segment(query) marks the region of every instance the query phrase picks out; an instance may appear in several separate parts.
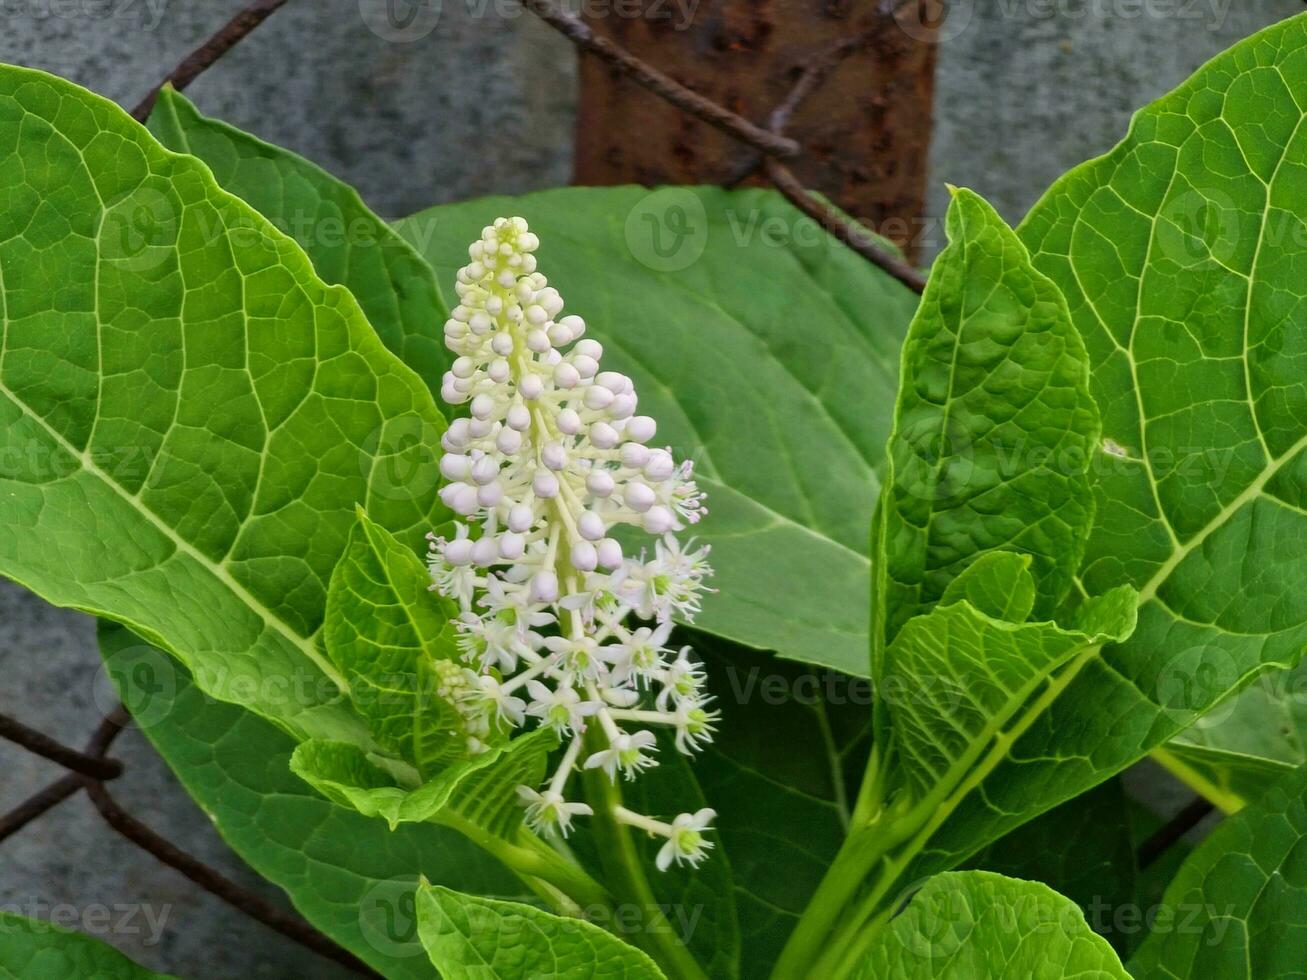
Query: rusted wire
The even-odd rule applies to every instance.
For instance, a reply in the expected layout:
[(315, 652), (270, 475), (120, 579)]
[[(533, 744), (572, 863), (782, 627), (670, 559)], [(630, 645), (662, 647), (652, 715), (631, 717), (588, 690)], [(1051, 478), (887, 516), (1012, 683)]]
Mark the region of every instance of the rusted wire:
[[(718, 128), (758, 151), (764, 171), (783, 196), (838, 240), (919, 295), (924, 291), (925, 279), (913, 266), (881, 247), (871, 231), (807, 190), (781, 161), (800, 155), (801, 145), (781, 133), (796, 109), (844, 58), (869, 41), (874, 28), (835, 43), (808, 62), (787, 98), (772, 112), (769, 129), (763, 129), (710, 100), (698, 95), (609, 39), (597, 35), (580, 18), (556, 5), (555, 0), (521, 0), (524, 6), (582, 48), (599, 57), (659, 97)], [(750, 159), (745, 167), (726, 182), (729, 187), (757, 169), (758, 159)], [(895, 16), (907, 1), (886, 2), (879, 12), (882, 18)]]
[(520, 0), (525, 7), (575, 44), (611, 65), (654, 94), (692, 115), (771, 156), (790, 158), (799, 155), (800, 145), (792, 139), (774, 134), (739, 115), (698, 94), (632, 54), (623, 47), (596, 33), (580, 18), (552, 0)]
[(179, 91), (185, 88), (284, 4), (288, 0), (256, 0), (232, 18), (221, 28), (181, 62), (137, 104), (130, 114), (138, 121), (144, 123), (148, 117), (163, 86), (169, 83)]
[(101, 780), (116, 778), (122, 771), (122, 764), (116, 760), (88, 755), (68, 747), (6, 715), (0, 713), (0, 736), (64, 767), (82, 775)]
[(314, 952), (366, 977), (380, 977), (368, 965), (294, 914), (277, 907), (259, 895), (240, 886), (170, 842), (124, 810), (107, 790), (104, 780), (118, 777), (124, 770), (121, 763), (106, 756), (116, 738), (130, 721), (130, 714), (120, 704), (101, 721), (80, 753), (6, 716), (0, 714), (0, 734), (20, 746), (72, 770), (0, 817), (0, 842), (9, 837), (84, 788), (98, 813), (121, 835), (223, 901)]

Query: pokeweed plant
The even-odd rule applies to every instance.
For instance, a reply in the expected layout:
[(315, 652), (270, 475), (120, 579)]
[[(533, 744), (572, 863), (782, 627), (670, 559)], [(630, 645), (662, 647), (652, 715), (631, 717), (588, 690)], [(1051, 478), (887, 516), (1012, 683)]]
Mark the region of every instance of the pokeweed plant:
[[(108, 102), (39, 71), (0, 68), (1, 572), (54, 602), (101, 616), (105, 663), (137, 720), (229, 842), (324, 931), (387, 976), (804, 977), (1274, 977), (1300, 972), (1305, 781), (1279, 719), (1294, 715), (1291, 689), (1250, 683), (1296, 667), (1307, 635), (1299, 582), (1307, 559), (1307, 337), (1301, 293), (1307, 189), (1307, 19), (1296, 17), (1248, 39), (1137, 116), (1122, 144), (1059, 180), (1014, 231), (973, 191), (954, 190), (943, 250), (920, 302), (826, 238), (759, 239), (741, 219), (804, 220), (765, 191), (580, 189), (438, 207), (387, 227), (350, 190), (301, 159), (205, 117), (165, 90), (145, 131)], [(1233, 815), (1175, 873), (1142, 941), (1087, 914), (1110, 882), (1121, 907), (1145, 902), (1115, 774), (1150, 752)], [(33, 977), (51, 955), (114, 975), (147, 974), (86, 940), (6, 919), (0, 965)], [(692, 216), (689, 261), (646, 247), (638, 231), (667, 206)], [(869, 677), (871, 703), (835, 694), (833, 678)], [(788, 695), (755, 685), (763, 663)]]

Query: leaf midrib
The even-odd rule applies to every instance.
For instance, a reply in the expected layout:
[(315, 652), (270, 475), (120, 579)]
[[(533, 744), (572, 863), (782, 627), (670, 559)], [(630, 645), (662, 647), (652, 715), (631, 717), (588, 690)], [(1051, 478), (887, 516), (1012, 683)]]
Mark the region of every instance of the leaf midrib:
[(308, 657), (316, 666), (344, 692), (349, 690), (349, 684), (306, 638), (301, 636), (243, 586), (224, 566), (216, 564), (181, 536), (140, 499), (130, 494), (95, 463), (93, 459), (67, 439), (0, 379), (0, 391), (29, 418), (37, 424), (68, 453), (76, 458), (84, 471), (99, 480), (174, 544), (178, 551), (190, 558), (211, 574), (249, 607), (257, 612), (264, 623), (272, 628)]

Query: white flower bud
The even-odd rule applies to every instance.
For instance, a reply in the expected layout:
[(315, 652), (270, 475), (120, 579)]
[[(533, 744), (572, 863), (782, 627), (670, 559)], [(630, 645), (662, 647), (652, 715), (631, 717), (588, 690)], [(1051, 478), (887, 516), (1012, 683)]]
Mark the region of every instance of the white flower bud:
[(598, 559), (596, 548), (591, 542), (582, 540), (575, 543), (572, 547), (570, 557), (571, 563), (578, 571), (589, 572), (596, 570)]
[(518, 384), (518, 390), (522, 397), (528, 400), (536, 400), (543, 394), (544, 388), (543, 382), (539, 375), (535, 374), (528, 374), (521, 378)]
[(578, 530), (582, 537), (589, 541), (597, 541), (603, 538), (607, 532), (607, 527), (602, 517), (593, 511), (585, 511), (579, 517), (577, 523)]
[(606, 371), (599, 374), (596, 378), (596, 382), (616, 394), (628, 393), (633, 387), (629, 377), (619, 372)]
[(563, 362), (554, 369), (554, 380), (558, 387), (565, 389), (572, 389), (580, 383), (581, 377), (577, 369), (571, 363)]
[(655, 482), (661, 482), (669, 478), (675, 472), (675, 463), (671, 455), (665, 449), (655, 449), (650, 451), (649, 457), (643, 469), (647, 478)]
[(551, 499), (559, 493), (559, 483), (554, 474), (546, 470), (540, 470), (534, 476), (532, 486), (534, 494), (541, 499)]
[(648, 460), (650, 451), (645, 447), (637, 443), (628, 442), (621, 446), (620, 454), (623, 465), (634, 470), (641, 470)]
[(483, 537), (474, 544), (472, 551), (473, 562), (483, 567), (493, 564), (498, 558), (498, 548), (496, 539), (492, 537)]
[(441, 458), (439, 467), (442, 474), (447, 480), (458, 481), (464, 480), (470, 475), (471, 467), (470, 459), (465, 455), (450, 452), (446, 452)]
[(518, 452), (521, 447), (523, 440), (522, 433), (512, 428), (502, 428), (496, 437), (496, 448), (506, 456), (510, 456)]
[(541, 460), (548, 469), (555, 471), (563, 470), (567, 465), (567, 452), (562, 443), (554, 441), (546, 444), (541, 451)]
[(620, 435), (612, 426), (607, 423), (600, 421), (592, 424), (589, 431), (591, 441), (598, 449), (611, 449), (617, 445), (620, 440)]
[(517, 504), (510, 509), (507, 522), (510, 530), (519, 533), (528, 531), (534, 523), (535, 517), (531, 508), (525, 504)]
[(552, 571), (545, 570), (538, 573), (531, 579), (530, 594), (532, 601), (550, 603), (555, 602), (559, 597), (559, 585), (557, 577)]
[(474, 461), (471, 467), (471, 472), (473, 479), (477, 484), (484, 485), (494, 481), (499, 473), (499, 464), (492, 456), (484, 455)]
[(677, 525), (676, 518), (667, 507), (660, 505), (655, 505), (645, 513), (643, 523), (646, 530), (653, 534), (659, 535), (675, 529)]
[(568, 435), (574, 435), (580, 432), (582, 427), (582, 422), (580, 416), (575, 410), (568, 408), (559, 412), (555, 421), (560, 431)]
[(496, 507), (503, 499), (504, 493), (502, 486), (497, 480), (481, 486), (477, 492), (477, 501), (480, 506), (487, 509)]
[(506, 422), (509, 427), (517, 431), (524, 431), (530, 426), (530, 413), (528, 409), (520, 403), (515, 403), (509, 409), (506, 415)]
[(442, 550), (443, 558), (452, 565), (465, 565), (471, 562), (474, 542), (466, 538), (451, 540), (445, 544)]
[(586, 389), (583, 399), (585, 406), (593, 410), (601, 410), (609, 406), (615, 397), (609, 389), (596, 385), (594, 385)]
[(520, 533), (509, 531), (499, 535), (499, 556), (505, 560), (514, 561), (522, 557), (525, 550), (525, 537)]
[(635, 416), (627, 420), (625, 431), (627, 438), (639, 443), (645, 443), (656, 434), (656, 423), (654, 419), (648, 416)]
[(611, 570), (619, 568), (623, 563), (623, 555), (620, 543), (612, 538), (606, 538), (598, 542), (597, 548), (598, 564), (606, 569)]
[(593, 470), (587, 475), (586, 482), (587, 490), (596, 497), (605, 498), (611, 495), (615, 488), (615, 482), (611, 474), (606, 470)]
[(640, 513), (644, 513), (652, 507), (656, 500), (656, 495), (652, 489), (645, 484), (633, 481), (627, 486), (624, 496), (625, 503), (632, 509)]
[(598, 369), (598, 364), (596, 360), (583, 354), (579, 355), (574, 353), (572, 359), (572, 363), (582, 379), (588, 379), (593, 378)]

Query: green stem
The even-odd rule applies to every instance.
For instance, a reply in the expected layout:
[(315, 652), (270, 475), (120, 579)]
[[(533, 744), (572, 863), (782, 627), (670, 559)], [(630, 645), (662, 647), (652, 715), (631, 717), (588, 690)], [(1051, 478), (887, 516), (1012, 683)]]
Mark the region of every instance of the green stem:
[[(981, 744), (990, 746), (975, 753), (975, 764), (963, 768), (964, 778), (946, 778), (907, 812), (891, 813), (882, 811), (874, 823), (853, 829), (787, 944), (773, 974), (774, 980), (820, 977), (836, 980), (856, 968), (858, 958), (879, 930), (871, 928), (884, 915), (883, 904), (891, 888), (954, 810), (1003, 761), (1018, 738), (1044, 713), (1100, 648), (1088, 647), (1055, 676), (1046, 679), (1044, 691), (1032, 700), (1014, 725), (1006, 730), (995, 728)], [(850, 912), (848, 906), (877, 862), (887, 858), (884, 869), (871, 889)], [(875, 847), (859, 842), (869, 833), (876, 836)]]
[(628, 827), (615, 820), (614, 809), (622, 804), (620, 790), (603, 770), (591, 769), (584, 772), (586, 796), (594, 811), (591, 821), (604, 873), (619, 900), (640, 909), (642, 926), (636, 934), (623, 934), (623, 938), (634, 941), (659, 963), (670, 980), (708, 980), (705, 973), (665, 919), (655, 920), (653, 916), (659, 906), (644, 872), (643, 862)]
[(1223, 811), (1227, 815), (1235, 813), (1247, 805), (1247, 801), (1233, 792), (1218, 786), (1162, 745), (1151, 751), (1150, 755), (1173, 775)]
[(446, 810), (437, 816), (437, 821), (458, 831), (498, 859), (536, 890), (530, 879), (537, 879), (555, 888), (580, 908), (612, 905), (612, 895), (577, 864), (565, 858), (527, 830), (521, 831), (517, 842), (512, 842), (491, 833), (454, 812)]

